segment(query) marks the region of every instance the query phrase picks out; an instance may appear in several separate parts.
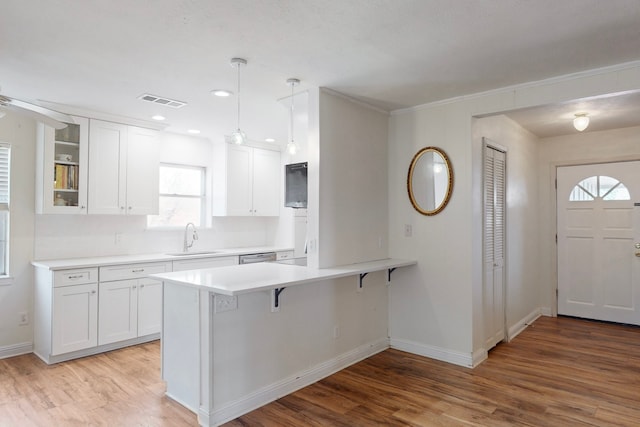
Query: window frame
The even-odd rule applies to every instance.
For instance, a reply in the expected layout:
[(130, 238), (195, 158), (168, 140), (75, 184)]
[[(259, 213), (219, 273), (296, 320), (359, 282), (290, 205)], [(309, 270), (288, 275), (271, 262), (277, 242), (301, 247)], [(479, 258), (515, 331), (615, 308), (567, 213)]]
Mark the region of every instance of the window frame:
[[(203, 166), (188, 164), (160, 162), (158, 168), (159, 175), (162, 167), (170, 167), (175, 168), (196, 170), (201, 173), (201, 195), (189, 195), (177, 193), (163, 193), (159, 191), (158, 196), (159, 200), (164, 197), (167, 198), (184, 198), (199, 199), (201, 200), (200, 213), (200, 223), (199, 227), (203, 228), (207, 226), (207, 188), (206, 184), (207, 180), (207, 168)], [(183, 228), (183, 226), (167, 225), (150, 225), (147, 218), (147, 229), (162, 230)]]

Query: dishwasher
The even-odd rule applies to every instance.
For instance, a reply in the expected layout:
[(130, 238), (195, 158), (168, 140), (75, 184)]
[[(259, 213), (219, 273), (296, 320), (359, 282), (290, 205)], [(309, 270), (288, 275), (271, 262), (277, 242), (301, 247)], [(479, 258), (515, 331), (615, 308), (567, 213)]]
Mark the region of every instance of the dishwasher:
[(277, 257), (275, 252), (268, 252), (266, 253), (251, 254), (243, 255), (239, 255), (239, 264), (247, 264), (263, 262), (269, 262), (276, 261)]

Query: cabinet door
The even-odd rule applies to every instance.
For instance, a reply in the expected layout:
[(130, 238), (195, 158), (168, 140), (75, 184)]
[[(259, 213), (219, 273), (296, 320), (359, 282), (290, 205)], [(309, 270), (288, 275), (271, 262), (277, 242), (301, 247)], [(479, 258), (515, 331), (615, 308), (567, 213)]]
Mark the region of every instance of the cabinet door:
[(162, 282), (157, 280), (149, 279), (145, 278), (138, 281), (138, 336), (143, 336), (160, 332), (162, 319)]
[(41, 123), (38, 124), (38, 136), (36, 182), (36, 212), (48, 214), (87, 214), (87, 184), (89, 119), (73, 116), (74, 123), (70, 123), (66, 128), (58, 130)]
[(120, 124), (95, 120), (90, 120), (89, 151), (89, 170), (88, 213), (93, 214), (125, 214), (125, 200), (126, 167), (127, 126)]
[(127, 177), (126, 186), (126, 206), (127, 214), (139, 215), (158, 214), (159, 188), (159, 156), (158, 135), (157, 131), (129, 126), (128, 131), (126, 173)]
[(132, 280), (126, 280), (110, 282), (101, 282), (99, 285), (99, 305), (98, 328), (98, 344), (102, 345), (137, 337), (137, 298), (138, 292), (137, 288), (138, 280), (134, 279)]
[(93, 347), (97, 345), (98, 296), (96, 283), (53, 288), (52, 333), (52, 356)]
[(282, 169), (280, 161), (280, 153), (275, 151), (259, 149), (255, 148), (253, 155), (253, 215), (260, 216), (278, 216), (280, 213), (280, 192), (281, 186), (280, 173)]
[(232, 216), (249, 216), (253, 214), (252, 199), (252, 148), (244, 146), (229, 145), (227, 152), (227, 215)]

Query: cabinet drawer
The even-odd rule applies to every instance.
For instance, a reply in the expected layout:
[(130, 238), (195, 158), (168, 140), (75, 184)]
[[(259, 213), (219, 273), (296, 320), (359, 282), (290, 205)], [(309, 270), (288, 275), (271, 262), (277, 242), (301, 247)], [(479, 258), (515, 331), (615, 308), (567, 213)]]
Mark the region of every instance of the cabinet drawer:
[(131, 264), (108, 266), (99, 268), (99, 274), (100, 282), (128, 279), (143, 278), (151, 274), (161, 273), (171, 271), (171, 263), (159, 262), (157, 263)]
[(98, 278), (98, 268), (88, 268), (84, 269), (79, 269), (55, 271), (54, 274), (54, 287), (59, 287), (82, 284), (97, 282)]
[(276, 257), (277, 260), (290, 259), (294, 257), (294, 251), (285, 251), (283, 252), (277, 252)]

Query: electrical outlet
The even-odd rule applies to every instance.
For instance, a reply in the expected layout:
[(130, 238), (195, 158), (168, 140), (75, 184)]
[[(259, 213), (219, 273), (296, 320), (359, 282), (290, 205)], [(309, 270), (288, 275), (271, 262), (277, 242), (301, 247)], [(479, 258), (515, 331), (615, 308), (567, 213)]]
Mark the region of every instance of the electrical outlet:
[(214, 299), (214, 313), (221, 313), (226, 311), (237, 310), (238, 306), (237, 296), (230, 296), (215, 294)]
[(121, 243), (122, 237), (122, 233), (116, 231), (114, 239), (114, 243), (117, 245)]
[(412, 237), (412, 225), (408, 224), (405, 224), (404, 229), (404, 236), (407, 237)]
[(20, 312), (19, 315), (19, 324), (20, 326), (29, 324), (29, 319), (28, 312)]

